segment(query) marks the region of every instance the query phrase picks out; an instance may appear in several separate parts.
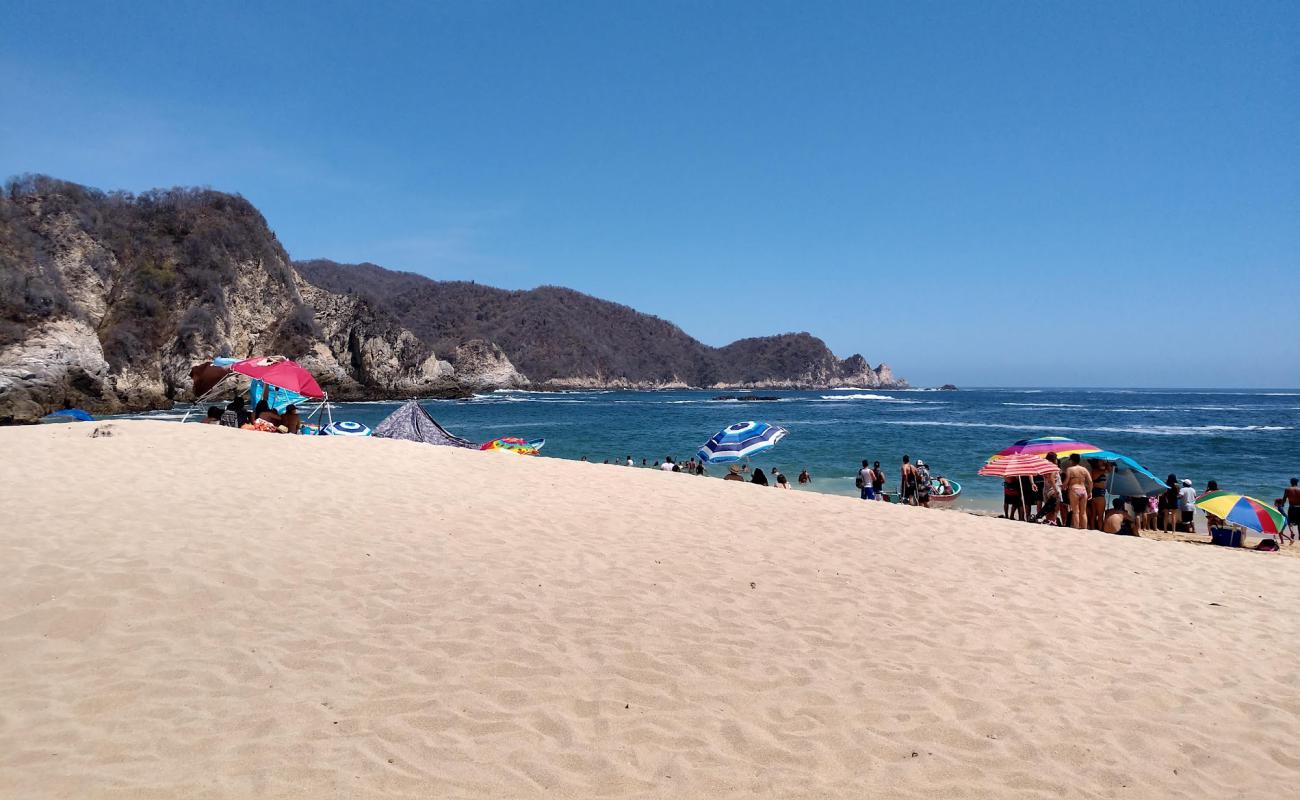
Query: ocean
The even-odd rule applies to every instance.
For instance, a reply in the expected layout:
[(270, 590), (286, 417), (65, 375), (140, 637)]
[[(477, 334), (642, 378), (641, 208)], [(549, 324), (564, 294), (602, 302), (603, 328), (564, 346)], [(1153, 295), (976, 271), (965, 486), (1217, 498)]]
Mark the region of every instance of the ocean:
[[(879, 460), (894, 488), (903, 453), (926, 461), (933, 473), (956, 479), (964, 489), (955, 507), (984, 511), (1000, 506), (1001, 482), (975, 474), (987, 456), (1021, 438), (1044, 435), (1067, 436), (1132, 456), (1157, 474), (1191, 478), (1199, 491), (1212, 478), (1222, 487), (1272, 502), (1292, 476), (1300, 475), (1300, 390), (1219, 390), (1009, 388), (885, 391), (845, 387), (818, 391), (726, 392), (778, 397), (777, 401), (714, 401), (717, 391), (591, 391), (557, 392), (499, 391), (460, 401), (430, 400), (423, 404), (448, 430), (476, 442), (502, 436), (547, 439), (542, 456), (622, 464), (630, 454), (638, 465), (670, 457), (684, 462), (715, 432), (737, 421), (755, 419), (783, 426), (790, 432), (773, 450), (751, 462), (766, 471), (775, 466), (792, 479), (805, 468), (814, 479), (810, 490), (855, 495), (853, 477), (862, 459)], [(334, 417), (375, 425), (400, 404), (395, 402), (334, 403)], [(180, 409), (141, 416), (178, 419)], [(712, 467), (711, 475), (722, 475), (723, 467)]]

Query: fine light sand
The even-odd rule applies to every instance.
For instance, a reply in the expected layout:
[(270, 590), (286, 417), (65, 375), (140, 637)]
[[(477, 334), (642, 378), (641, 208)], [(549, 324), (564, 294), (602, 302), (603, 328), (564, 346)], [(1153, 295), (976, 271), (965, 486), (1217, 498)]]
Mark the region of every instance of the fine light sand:
[(299, 438), (152, 421), (0, 429), (0, 798), (303, 797), (959, 797), (1294, 798), (1300, 776), (1300, 561), (1274, 555), (1084, 533), (640, 470), (374, 440)]

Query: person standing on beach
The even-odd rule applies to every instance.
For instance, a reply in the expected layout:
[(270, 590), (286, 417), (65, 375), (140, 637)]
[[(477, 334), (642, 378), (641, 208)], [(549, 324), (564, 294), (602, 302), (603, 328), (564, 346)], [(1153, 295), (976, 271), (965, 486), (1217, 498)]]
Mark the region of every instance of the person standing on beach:
[[(1061, 485), (1059, 472), (1053, 472), (1043, 475), (1042, 502), (1039, 511), (1029, 520), (1034, 523), (1045, 522), (1052, 525), (1058, 520)], [(1055, 452), (1049, 452), (1045, 458), (1053, 464), (1058, 464), (1058, 458)]]
[(928, 467), (923, 460), (918, 459), (914, 467), (916, 472), (917, 502), (918, 506), (929, 507), (929, 500), (932, 488), (931, 477)]
[(1179, 492), (1179, 509), (1181, 517), (1181, 525), (1186, 528), (1186, 532), (1195, 533), (1194, 519), (1195, 511), (1195, 503), (1198, 495), (1193, 487), (1191, 479), (1183, 479), (1182, 488)]
[(861, 461), (862, 467), (856, 475), (855, 484), (860, 491), (860, 499), (865, 500), (874, 500), (875, 496), (873, 484), (873, 477), (868, 460)]
[(1178, 476), (1171, 472), (1165, 481), (1166, 490), (1160, 493), (1160, 529), (1166, 533), (1173, 532), (1178, 526)]
[(675, 465), (671, 456), (666, 456), (664, 462), (657, 464), (660, 470), (668, 472), (675, 471)]
[(1290, 481), (1290, 486), (1284, 490), (1283, 499), (1288, 503), (1287, 518), (1287, 527), (1291, 530), (1290, 537), (1291, 541), (1295, 541), (1300, 533), (1300, 478), (1292, 477)]
[(885, 501), (884, 493), (885, 475), (879, 461), (874, 461), (872, 469), (873, 475), (871, 483), (877, 501)]
[(1088, 525), (1088, 502), (1093, 491), (1092, 478), (1088, 469), (1082, 466), (1078, 453), (1072, 453), (1069, 460), (1070, 464), (1066, 471), (1064, 489), (1069, 502), (1071, 526), (1076, 529), (1085, 529)]
[(1106, 485), (1109, 472), (1107, 463), (1097, 459), (1089, 459), (1089, 466), (1092, 483), (1091, 498), (1088, 505), (1088, 528), (1101, 531), (1104, 516), (1107, 512), (1106, 505)]
[(901, 485), (902, 501), (904, 504), (917, 505), (917, 474), (916, 469), (910, 462), (910, 458), (908, 454), (904, 454), (902, 459), (901, 478)]

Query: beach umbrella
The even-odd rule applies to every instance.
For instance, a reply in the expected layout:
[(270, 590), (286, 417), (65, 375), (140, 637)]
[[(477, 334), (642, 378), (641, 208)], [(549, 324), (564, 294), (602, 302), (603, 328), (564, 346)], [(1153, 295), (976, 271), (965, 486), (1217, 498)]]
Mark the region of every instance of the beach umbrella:
[(516, 437), (501, 437), (484, 443), (478, 448), (483, 451), (496, 450), (502, 450), (524, 455), (537, 455), (539, 451), (545, 444), (545, 439), (539, 439), (531, 441)]
[(335, 421), (325, 426), (321, 431), (322, 435), (363, 437), (370, 436), (372, 432), (369, 427), (361, 423), (353, 421)]
[(1282, 513), (1272, 506), (1254, 498), (1224, 491), (1208, 492), (1196, 500), (1195, 505), (1229, 523), (1253, 530), (1262, 534), (1279, 535), (1286, 528), (1286, 520)]
[(1105, 461), (1113, 464), (1113, 469), (1108, 479), (1106, 489), (1110, 495), (1124, 497), (1148, 496), (1162, 492), (1169, 488), (1164, 481), (1130, 457), (1109, 450), (1100, 450), (1081, 454), (1081, 458)]
[(93, 417), (87, 412), (81, 409), (73, 408), (55, 411), (41, 418), (41, 422), (51, 423), (56, 422), (87, 421), (93, 421)]
[(697, 455), (702, 461), (710, 463), (723, 463), (734, 462), (757, 455), (770, 449), (787, 434), (786, 429), (763, 422), (747, 421), (734, 424), (720, 431), (712, 437), (698, 450)]
[(311, 398), (324, 398), (324, 393), (311, 373), (296, 363), (281, 356), (271, 356), (246, 359), (230, 366), (231, 371), (262, 381), (266, 384)]
[(1093, 452), (1102, 451), (1099, 447), (1088, 443), (1066, 437), (1050, 436), (1043, 436), (1034, 438), (1022, 439), (993, 455), (989, 460), (994, 461), (1018, 454), (1045, 456), (1049, 453), (1055, 452), (1059, 458), (1065, 458), (1072, 454), (1078, 453), (1082, 456)]
[(1008, 478), (1013, 477), (1025, 477), (1043, 475), (1059, 471), (1059, 465), (1055, 464), (1040, 456), (1025, 454), (1016, 454), (1003, 457), (985, 464), (979, 469), (978, 474), (983, 476)]
[[(1058, 465), (1038, 455), (1022, 454), (1011, 454), (988, 462), (979, 469), (978, 474), (982, 476), (1009, 478), (1018, 478), (1049, 474), (1060, 470)], [(1024, 498), (1024, 492), (1020, 491), (1022, 512), (1027, 518), (1027, 510)]]

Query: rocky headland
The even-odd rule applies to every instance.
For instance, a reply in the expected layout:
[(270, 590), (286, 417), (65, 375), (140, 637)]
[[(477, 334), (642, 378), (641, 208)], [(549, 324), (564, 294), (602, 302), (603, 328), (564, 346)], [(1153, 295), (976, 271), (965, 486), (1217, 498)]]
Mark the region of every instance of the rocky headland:
[(708, 347), (667, 321), (559, 286), (512, 292), (463, 281), (441, 281), (371, 265), (292, 261), (258, 210), (240, 196), (205, 189), (179, 188), (141, 193), (105, 192), (39, 175), (10, 180), (0, 196), (0, 421), (29, 421), (60, 407), (77, 406), (98, 413), (160, 408), (191, 399), (189, 373), (192, 365), (217, 355), (284, 354), (309, 368), (334, 399), (458, 396), (498, 388), (819, 388), (840, 385), (886, 388), (906, 387), (884, 364), (873, 367), (859, 354), (840, 360), (817, 338), (805, 332), (747, 339), (719, 348)]

